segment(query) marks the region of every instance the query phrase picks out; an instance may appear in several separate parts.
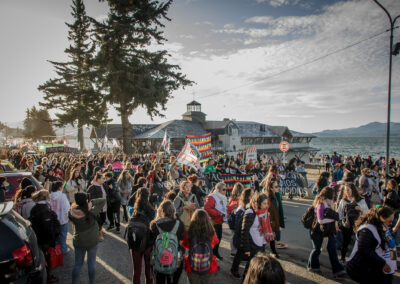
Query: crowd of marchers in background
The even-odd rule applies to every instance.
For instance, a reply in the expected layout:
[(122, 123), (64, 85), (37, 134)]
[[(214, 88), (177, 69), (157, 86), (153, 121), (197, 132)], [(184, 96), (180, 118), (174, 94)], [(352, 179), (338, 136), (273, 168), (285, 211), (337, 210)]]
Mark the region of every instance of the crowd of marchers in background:
[[(71, 251), (66, 243), (69, 221), (73, 227), (73, 247), (75, 255), (75, 262), (72, 274), (72, 282), (77, 284), (86, 253), (90, 283), (95, 283), (96, 252), (105, 230), (119, 234), (122, 221), (128, 225), (124, 235), (130, 252), (133, 268), (132, 283), (139, 283), (144, 259), (146, 283), (177, 283), (185, 269), (189, 283), (210, 283), (219, 269), (218, 261), (223, 259), (219, 251), (219, 244), (223, 235), (222, 224), (227, 222), (231, 231), (232, 277), (241, 278), (246, 283), (260, 283), (260, 277), (274, 277), (285, 284), (285, 276), (279, 261), (278, 250), (288, 247), (281, 241), (281, 228), (286, 227), (279, 181), (287, 172), (305, 172), (304, 163), (294, 157), (286, 164), (265, 155), (258, 156), (256, 161), (245, 161), (244, 157), (214, 156), (202, 168), (196, 169), (178, 163), (174, 155), (157, 154), (139, 155), (107, 154), (92, 155), (68, 154), (49, 154), (25, 155), (21, 152), (10, 152), (8, 158), (16, 168), (31, 172), (44, 188), (37, 192), (29, 180), (24, 178), (14, 198), (14, 210), (31, 221), (44, 254), (49, 247), (60, 245), (63, 253)], [(397, 216), (400, 209), (400, 199), (397, 193), (400, 170), (397, 163), (389, 163), (391, 176), (387, 187), (383, 188), (383, 175), (386, 165), (383, 159), (373, 160), (337, 156), (335, 152), (329, 159), (329, 168), (319, 176), (315, 185), (316, 197), (311, 212), (312, 224), (309, 228), (313, 246), (308, 265), (309, 272), (320, 273), (319, 256), (324, 238), (328, 241), (327, 247), (334, 277), (343, 277), (346, 273), (361, 284), (366, 274), (359, 275), (363, 269), (370, 268), (371, 274), (390, 283), (392, 271), (388, 271), (388, 265), (375, 249), (378, 244), (384, 253), (396, 248), (387, 249), (390, 237), (395, 241), (398, 227)], [(245, 188), (240, 182), (229, 191), (220, 176), (226, 173), (252, 174), (251, 186)], [(373, 265), (362, 260), (366, 253), (377, 256)], [(6, 190), (6, 179), (0, 177), (0, 192)], [(374, 208), (372, 195), (379, 196), (379, 209)], [(48, 272), (48, 282), (57, 282), (57, 277)], [(348, 247), (355, 242), (353, 253), (347, 258)], [(246, 263), (245, 269), (240, 275), (239, 268), (241, 261)], [(337, 247), (341, 248), (341, 262), (337, 255)], [(367, 248), (362, 245), (366, 237), (369, 242)], [(266, 244), (270, 246), (270, 255), (266, 254)]]

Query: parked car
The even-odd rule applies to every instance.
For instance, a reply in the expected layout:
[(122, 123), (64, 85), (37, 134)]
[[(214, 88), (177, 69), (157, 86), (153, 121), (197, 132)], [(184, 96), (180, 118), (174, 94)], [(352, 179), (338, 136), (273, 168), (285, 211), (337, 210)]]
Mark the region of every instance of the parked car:
[(6, 200), (13, 200), (15, 194), (19, 187), (21, 180), (25, 178), (29, 178), (32, 182), (32, 184), (37, 188), (35, 189), (40, 190), (42, 188), (41, 184), (34, 178), (31, 172), (15, 171), (11, 172), (0, 172), (0, 177), (6, 177), (9, 184), (6, 188), (6, 192), (5, 194)]
[(17, 284), (22, 283), (39, 283), (43, 284), (47, 282), (47, 277), (45, 265), (45, 259), (43, 253), (38, 246), (36, 236), (29, 222), (19, 215), (16, 211), (12, 210), (13, 206), (13, 202), (4, 202), (0, 204), (0, 242), (1, 246), (0, 253), (0, 283), (13, 283)]
[(17, 171), (17, 169), (7, 160), (2, 160), (4, 159), (0, 160), (0, 172), (8, 172)]

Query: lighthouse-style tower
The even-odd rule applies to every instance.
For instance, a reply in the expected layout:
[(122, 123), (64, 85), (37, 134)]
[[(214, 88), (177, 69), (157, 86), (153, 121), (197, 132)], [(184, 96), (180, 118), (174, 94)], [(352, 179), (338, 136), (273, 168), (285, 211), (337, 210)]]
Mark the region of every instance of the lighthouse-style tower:
[(204, 123), (206, 118), (206, 114), (201, 111), (201, 104), (196, 101), (193, 100), (193, 101), (187, 104), (187, 111), (182, 115), (182, 119), (188, 121), (197, 122), (202, 124)]

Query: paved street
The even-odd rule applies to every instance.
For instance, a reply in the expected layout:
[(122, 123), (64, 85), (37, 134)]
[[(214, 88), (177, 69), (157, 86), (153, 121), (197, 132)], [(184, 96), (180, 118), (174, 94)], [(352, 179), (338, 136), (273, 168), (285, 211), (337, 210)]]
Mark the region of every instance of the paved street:
[[(326, 252), (322, 252), (320, 259), (322, 267), (323, 276), (308, 273), (305, 268), (311, 247), (311, 242), (308, 236), (308, 232), (303, 227), (300, 220), (302, 215), (311, 202), (307, 201), (295, 199), (291, 201), (284, 201), (284, 205), (286, 220), (286, 228), (282, 233), (282, 241), (288, 245), (288, 249), (278, 250), (281, 256), (280, 260), (285, 270), (289, 283), (355, 283), (349, 280), (345, 280), (337, 281), (332, 278), (328, 256)], [(97, 260), (96, 283), (130, 283), (131, 279), (132, 267), (128, 250), (123, 237), (124, 227), (121, 234), (111, 233), (107, 232), (104, 242), (100, 243), (97, 255)], [(224, 234), (220, 249), (224, 260), (219, 263), (221, 270), (215, 275), (216, 281), (222, 280), (226, 283), (240, 283), (240, 281), (231, 277), (229, 271), (232, 261), (230, 256), (229, 241), (231, 235), (228, 227), (224, 225)], [(74, 254), (72, 250), (64, 258), (64, 267), (57, 268), (54, 272), (60, 279), (60, 283), (71, 283), (71, 273), (74, 261)], [(81, 272), (81, 283), (88, 283), (86, 263)], [(180, 283), (186, 283), (186, 277), (185, 272), (183, 272)], [(393, 283), (400, 283), (399, 275), (397, 273)], [(68, 244), (72, 248), (71, 236), (69, 233), (68, 238)], [(245, 266), (241, 265), (241, 272)], [(269, 245), (266, 250), (269, 252)]]

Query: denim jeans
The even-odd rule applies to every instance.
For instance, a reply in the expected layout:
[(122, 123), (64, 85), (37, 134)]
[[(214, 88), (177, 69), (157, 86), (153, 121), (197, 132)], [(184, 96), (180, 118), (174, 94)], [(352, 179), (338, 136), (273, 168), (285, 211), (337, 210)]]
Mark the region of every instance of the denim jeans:
[(62, 254), (63, 253), (65, 253), (68, 249), (68, 247), (66, 243), (67, 236), (68, 230), (68, 223), (67, 223), (60, 226), (60, 234), (56, 242), (57, 245), (61, 245)]
[[(315, 269), (319, 269), (320, 267), (319, 257), (321, 252), (321, 248), (323, 241), (323, 237), (321, 233), (315, 233), (310, 235), (313, 247), (309, 257), (308, 264), (308, 268)], [(336, 245), (336, 239), (335, 235), (330, 235), (328, 239), (327, 249), (333, 273), (337, 273), (345, 269), (343, 267), (340, 263), (338, 259)]]
[(80, 271), (84, 262), (84, 260), (86, 252), (88, 253), (87, 261), (89, 278), (89, 282), (90, 284), (94, 284), (95, 282), (96, 259), (97, 246), (97, 244), (95, 247), (88, 250), (88, 249), (75, 248), (75, 262), (74, 267), (72, 273), (72, 284), (75, 284), (79, 282), (79, 279)]

